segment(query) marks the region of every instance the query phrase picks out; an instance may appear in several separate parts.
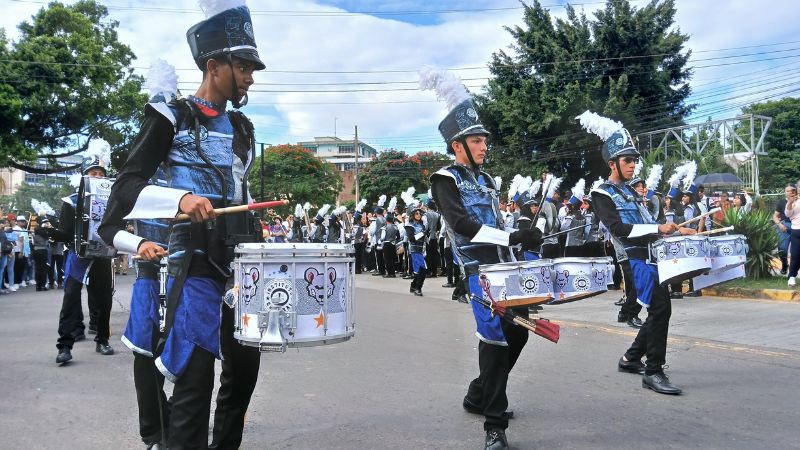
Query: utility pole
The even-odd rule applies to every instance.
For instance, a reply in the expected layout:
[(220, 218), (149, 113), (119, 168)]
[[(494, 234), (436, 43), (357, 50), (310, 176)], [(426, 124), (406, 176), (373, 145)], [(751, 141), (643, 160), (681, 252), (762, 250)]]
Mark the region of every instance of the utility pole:
[(358, 128), (355, 124), (355, 139), (354, 143), (355, 153), (355, 201), (357, 204), (360, 200), (359, 195), (359, 178), (358, 180), (359, 172), (359, 159), (360, 147), (358, 137)]
[[(259, 201), (264, 201), (265, 192), (264, 188), (265, 182), (265, 143), (260, 143), (261, 148), (260, 167), (260, 188)], [(265, 211), (266, 210), (262, 209), (260, 214), (262, 219), (264, 218)]]
[(334, 117), (334, 137), (337, 137), (337, 123), (338, 117)]

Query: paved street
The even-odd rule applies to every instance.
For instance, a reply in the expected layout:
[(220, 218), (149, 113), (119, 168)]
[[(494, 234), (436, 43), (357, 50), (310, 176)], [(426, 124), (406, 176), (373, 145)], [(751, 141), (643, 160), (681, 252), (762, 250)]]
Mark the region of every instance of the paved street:
[[(638, 375), (617, 373), (616, 362), (634, 336), (634, 330), (616, 323), (615, 291), (577, 303), (546, 307), (543, 315), (563, 325), (558, 345), (532, 335), (509, 381), (510, 406), (517, 414), (507, 433), (513, 449), (619, 449), (666, 449), (699, 448), (708, 449), (799, 448), (800, 362), (800, 304), (704, 298), (674, 301), (667, 373), (685, 392), (681, 397), (662, 396), (642, 388)], [(426, 280), (423, 299), (408, 295), (408, 280), (389, 280), (360, 274), (357, 279), (358, 288), (356, 337), (349, 343), (263, 355), (260, 376), (245, 428), (244, 449), (479, 449), (483, 446), (482, 418), (465, 413), (460, 406), (468, 381), (477, 374), (477, 358), (472, 316), (467, 306), (451, 301), (441, 278)], [(54, 363), (57, 322), (62, 290), (38, 293), (31, 287), (0, 298), (0, 399), (0, 428), (4, 449), (114, 449), (143, 448), (138, 438), (131, 353), (118, 339), (126, 321), (132, 275), (117, 278), (117, 290), (112, 317), (112, 344), (118, 352), (113, 356), (98, 355), (91, 340), (75, 344), (73, 362), (61, 368)]]

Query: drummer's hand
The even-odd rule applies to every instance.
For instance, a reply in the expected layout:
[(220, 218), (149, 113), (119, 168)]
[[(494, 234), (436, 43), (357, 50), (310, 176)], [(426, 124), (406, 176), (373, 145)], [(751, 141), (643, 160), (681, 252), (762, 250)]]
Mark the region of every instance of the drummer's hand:
[(663, 235), (669, 235), (678, 230), (677, 224), (673, 223), (666, 223), (664, 224), (660, 224), (658, 228), (659, 233)]
[(191, 194), (187, 194), (182, 197), (179, 206), (180, 212), (188, 214), (192, 222), (202, 222), (215, 219), (216, 215), (210, 201), (207, 198)]
[(693, 235), (697, 234), (697, 230), (685, 227), (682, 227), (678, 229), (678, 232), (682, 235)]
[(141, 259), (146, 260), (153, 261), (157, 261), (167, 255), (167, 251), (156, 243), (149, 241), (143, 241), (139, 246), (137, 250), (137, 254)]

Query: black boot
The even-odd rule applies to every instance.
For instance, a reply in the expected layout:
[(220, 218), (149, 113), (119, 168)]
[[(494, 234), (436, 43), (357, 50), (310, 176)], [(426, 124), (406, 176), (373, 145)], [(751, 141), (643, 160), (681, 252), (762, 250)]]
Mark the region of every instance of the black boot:
[(508, 445), (504, 430), (498, 429), (486, 430), (485, 450), (508, 450)]

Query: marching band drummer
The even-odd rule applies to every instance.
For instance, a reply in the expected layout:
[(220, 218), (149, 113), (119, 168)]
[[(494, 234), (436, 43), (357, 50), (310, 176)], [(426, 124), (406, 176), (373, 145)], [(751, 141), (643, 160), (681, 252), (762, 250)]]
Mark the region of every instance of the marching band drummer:
[[(81, 299), (82, 287), (86, 285), (88, 299), (91, 331), (93, 321), (96, 326), (96, 352), (102, 355), (114, 355), (114, 349), (109, 345), (110, 329), (110, 314), (112, 306), (112, 275), (111, 260), (107, 258), (83, 258), (78, 256), (74, 247), (75, 237), (75, 218), (78, 195), (74, 194), (64, 198), (60, 215), (60, 228), (48, 229), (48, 237), (58, 242), (64, 242), (69, 250), (66, 258), (63, 302), (59, 316), (58, 339), (57, 343), (58, 353), (55, 363), (62, 364), (72, 360), (71, 350), (75, 341), (84, 338)], [(82, 173), (87, 176), (98, 178), (106, 177), (105, 158), (98, 157)]]
[[(619, 123), (587, 111), (579, 117), (583, 127), (601, 137), (604, 141), (602, 148), (602, 157), (612, 172), (607, 180), (591, 192), (593, 206), (599, 219), (609, 228), (612, 240), (622, 244), (631, 265), (638, 301), (648, 309), (648, 316), (633, 343), (618, 362), (619, 370), (643, 374), (642, 386), (663, 394), (681, 394), (681, 389), (671, 383), (663, 371), (665, 361), (669, 321), (671, 313), (671, 302), (665, 286), (659, 284), (657, 267), (648, 263), (649, 243), (660, 235), (667, 235), (677, 231), (684, 235), (695, 234), (694, 230), (683, 228), (678, 229), (676, 223), (657, 225), (639, 200), (639, 194), (626, 183), (632, 176), (640, 155), (635, 147), (628, 131)], [(641, 358), (647, 355), (646, 365), (641, 362)]]
[[(255, 154), (253, 125), (241, 112), (225, 110), (230, 100), (235, 110), (246, 104), (248, 88), (253, 84), (253, 71), (265, 69), (257, 51), (249, 9), (240, 0), (205, 3), (207, 18), (188, 29), (187, 38), (194, 61), (203, 74), (202, 83), (193, 96), (169, 102), (156, 102), (146, 105), (142, 126), (111, 193), (103, 223), (99, 230), (101, 237), (119, 250), (138, 254), (146, 260), (157, 260), (166, 253), (161, 247), (124, 231), (124, 217), (171, 217), (180, 212), (188, 214), (192, 222), (174, 222), (169, 243), (169, 281), (164, 341), (155, 365), (174, 384), (166, 447), (171, 449), (208, 448), (208, 430), (216, 359), (223, 359), (215, 413), (211, 448), (238, 448), (241, 444), (245, 415), (257, 380), (260, 358), (259, 348), (240, 345), (234, 339), (234, 309), (221, 305), (227, 282), (233, 281), (229, 269), (234, 247), (238, 243), (263, 241), (255, 217), (250, 213), (227, 214), (217, 217), (213, 207), (249, 203), (247, 175)], [(147, 185), (160, 165), (164, 168), (168, 187)]]
[[(510, 233), (504, 231), (493, 177), (480, 170), (487, 153), (486, 139), (489, 133), (483, 126), (476, 112), (468, 92), (453, 75), (446, 72), (429, 71), (424, 74), (420, 85), (436, 89), (439, 97), (447, 99), (452, 109), (440, 124), (439, 129), (447, 145), (447, 152), (455, 155), (455, 163), (431, 175), (432, 195), (447, 224), (447, 233), (452, 239), (453, 251), (460, 263), (472, 296), (483, 296), (478, 276), (478, 265), (510, 261), (509, 245), (521, 243), (532, 246), (541, 243), (541, 233), (537, 230), (520, 230)], [(528, 330), (503, 322), (482, 305), (473, 300), (472, 305), (479, 339), (478, 354), (480, 373), (470, 384), (462, 405), (469, 413), (484, 414), (485, 448), (492, 450), (508, 449), (505, 433), (509, 419), (506, 389), (509, 374), (527, 341)], [(527, 308), (521, 308), (517, 314), (528, 317)]]

